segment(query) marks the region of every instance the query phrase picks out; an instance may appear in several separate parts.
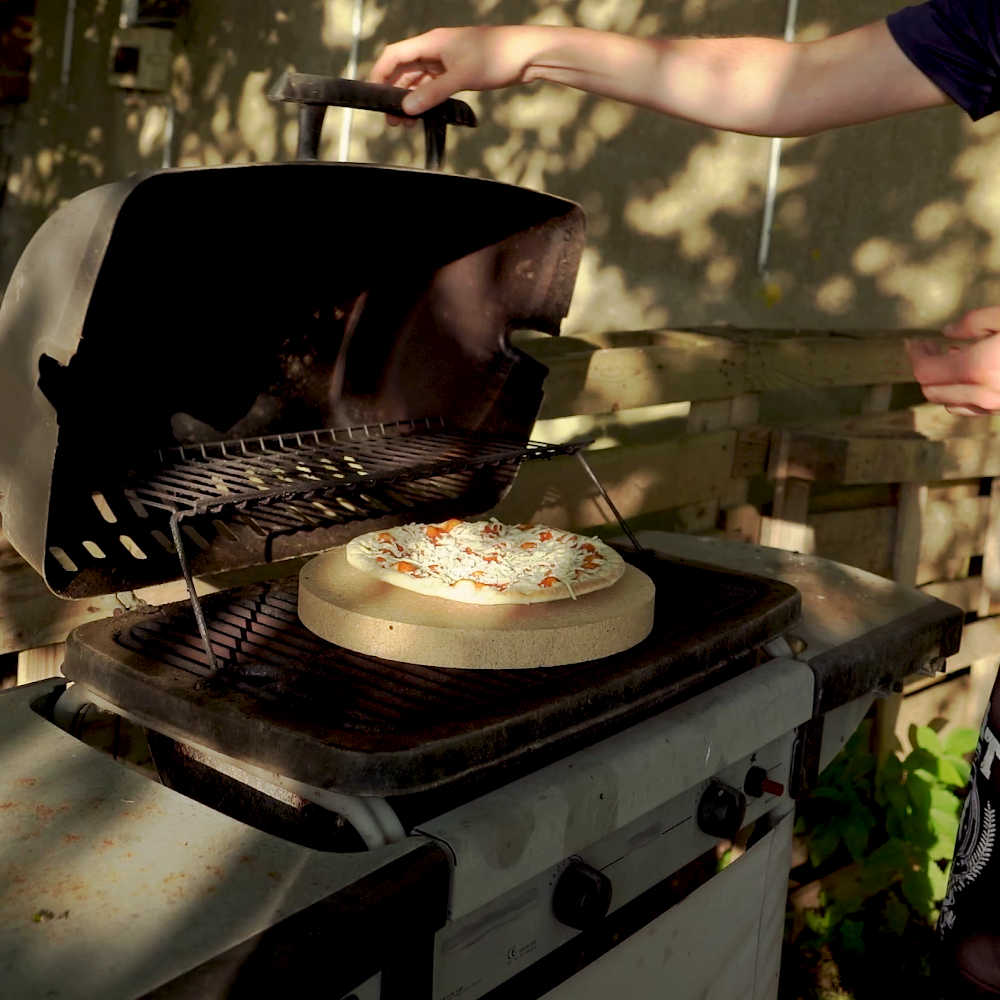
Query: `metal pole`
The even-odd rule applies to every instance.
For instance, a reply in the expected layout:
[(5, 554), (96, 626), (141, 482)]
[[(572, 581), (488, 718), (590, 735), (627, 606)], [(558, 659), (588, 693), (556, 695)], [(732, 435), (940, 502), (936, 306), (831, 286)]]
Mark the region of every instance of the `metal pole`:
[[(782, 138), (772, 138), (770, 144), (770, 152), (763, 213), (757, 260), (758, 274), (766, 274), (769, 257), (781, 156)], [(794, 41), (797, 19), (798, 0), (788, 0), (784, 33), (784, 41), (789, 42)]]
[(161, 167), (165, 169), (173, 167), (173, 150), (175, 127), (176, 109), (172, 96), (168, 101), (166, 108), (166, 119), (164, 131), (163, 146), (161, 163)]
[[(364, 0), (354, 0), (352, 19), (352, 41), (347, 65), (344, 75), (350, 79), (355, 79), (358, 69), (359, 44), (362, 26)], [(348, 161), (351, 131), (353, 120), (353, 108), (344, 108), (342, 115), (342, 125), (338, 153), (338, 160), (342, 162)]]
[(64, 35), (60, 82), (64, 88), (68, 87), (71, 69), (75, 30), (76, 0), (68, 0), (64, 28)]

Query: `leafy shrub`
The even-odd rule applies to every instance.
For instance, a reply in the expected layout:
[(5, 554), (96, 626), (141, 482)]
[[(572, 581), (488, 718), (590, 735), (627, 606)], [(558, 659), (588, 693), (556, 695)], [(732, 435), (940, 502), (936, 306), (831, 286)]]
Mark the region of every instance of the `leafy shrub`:
[(782, 988), (783, 999), (849, 996), (862, 1000), (905, 988), (913, 1000), (923, 995), (935, 940), (934, 925), (946, 890), (948, 869), (958, 829), (961, 797), (971, 775), (967, 757), (975, 749), (977, 734), (969, 729), (954, 730), (944, 739), (931, 727), (911, 727), (909, 753), (888, 755), (879, 766), (870, 748), (870, 722), (864, 723), (821, 776), (816, 788), (799, 805), (796, 832), (807, 846), (808, 860), (792, 873), (801, 887), (790, 894)]

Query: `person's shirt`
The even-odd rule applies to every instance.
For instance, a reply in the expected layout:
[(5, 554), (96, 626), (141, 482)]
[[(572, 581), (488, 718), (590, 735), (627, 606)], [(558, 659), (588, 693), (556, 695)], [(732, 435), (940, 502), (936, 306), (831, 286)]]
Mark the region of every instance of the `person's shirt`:
[(909, 59), (946, 94), (966, 111), (974, 121), (1000, 109), (1000, 0), (930, 0), (924, 3), (902, 9), (887, 18), (888, 27), (896, 42)]

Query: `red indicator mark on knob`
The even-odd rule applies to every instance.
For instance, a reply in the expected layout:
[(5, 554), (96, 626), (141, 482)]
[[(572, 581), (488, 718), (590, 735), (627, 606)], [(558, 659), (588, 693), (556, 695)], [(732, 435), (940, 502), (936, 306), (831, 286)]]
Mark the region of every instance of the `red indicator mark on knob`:
[(744, 790), (748, 795), (757, 798), (767, 795), (779, 797), (784, 794), (785, 789), (784, 785), (767, 777), (767, 772), (763, 767), (753, 766), (748, 771), (744, 783)]

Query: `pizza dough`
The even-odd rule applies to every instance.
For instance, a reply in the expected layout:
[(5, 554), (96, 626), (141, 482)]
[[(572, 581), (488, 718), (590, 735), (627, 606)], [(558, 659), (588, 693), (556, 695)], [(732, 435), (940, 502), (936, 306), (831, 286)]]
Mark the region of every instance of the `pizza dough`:
[(478, 605), (531, 604), (574, 598), (614, 585), (627, 567), (621, 555), (598, 539), (540, 525), (505, 525), (494, 519), (472, 523), (454, 519), (438, 524), (410, 524), (358, 536), (346, 545), (346, 560), (351, 566), (390, 584), (429, 596)]

